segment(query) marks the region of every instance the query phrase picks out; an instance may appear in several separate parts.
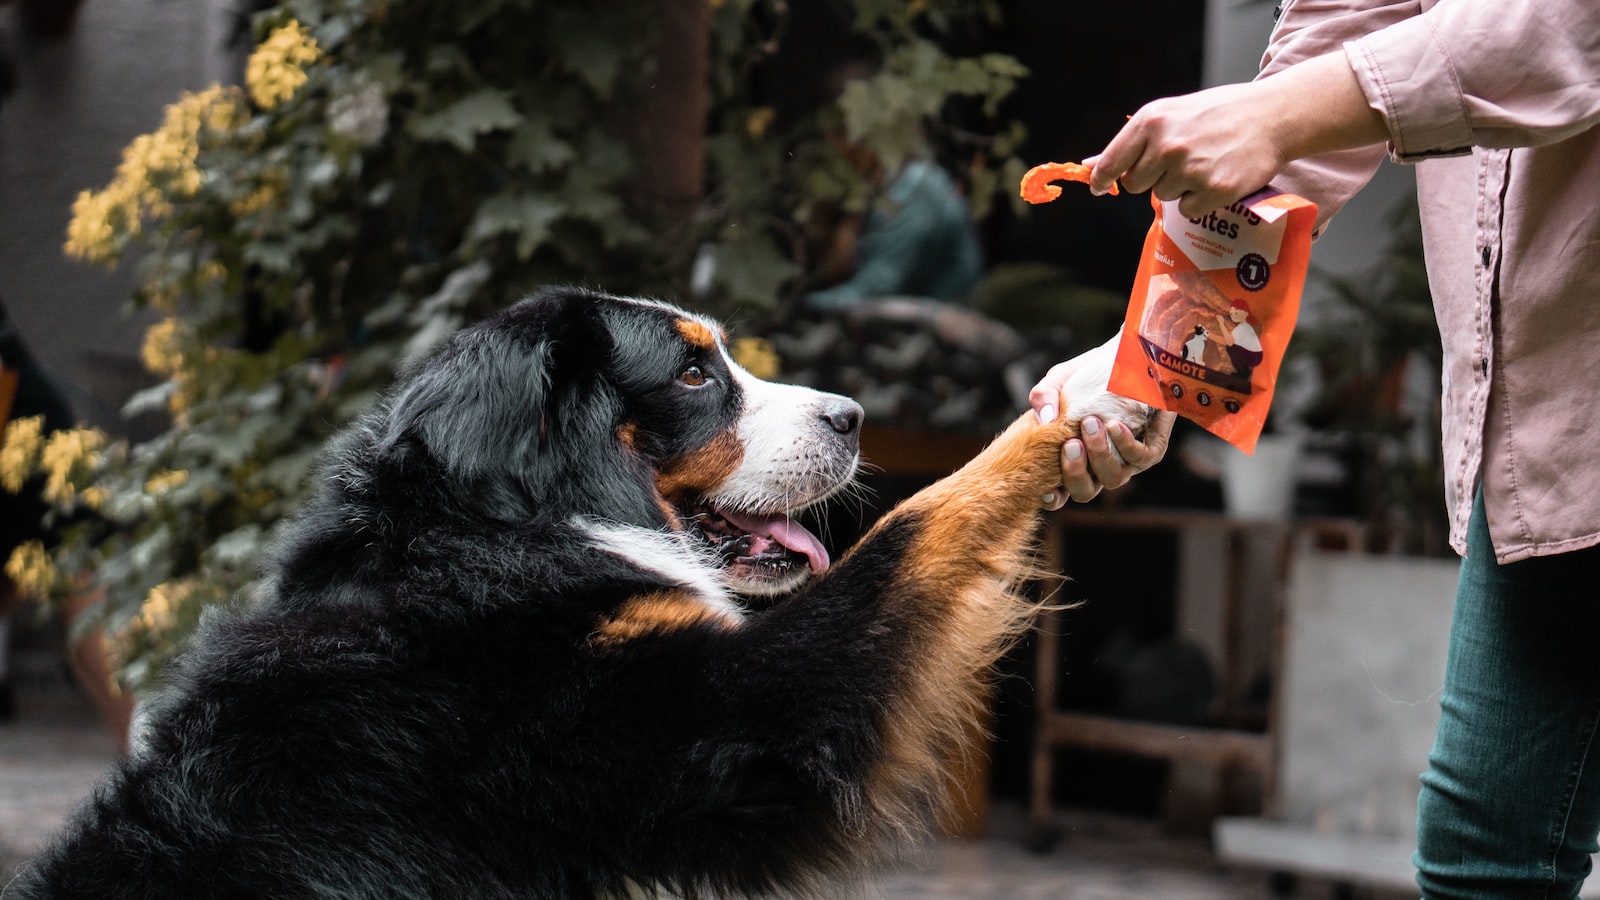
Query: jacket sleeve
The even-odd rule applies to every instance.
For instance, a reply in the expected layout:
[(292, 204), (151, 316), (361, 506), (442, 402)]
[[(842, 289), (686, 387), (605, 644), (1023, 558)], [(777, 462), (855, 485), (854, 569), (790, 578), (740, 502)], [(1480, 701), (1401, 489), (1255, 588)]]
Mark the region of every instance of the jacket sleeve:
[(1388, 123), (1393, 157), (1402, 162), (1467, 152), (1474, 146), (1489, 148), (1532, 147), (1556, 142), (1600, 124), (1600, 5), (1591, 0), (1442, 0), (1424, 11), (1347, 44), (1346, 53), (1366, 96)]
[[(1257, 78), (1266, 78), (1301, 61), (1342, 50), (1349, 54), (1346, 44), (1411, 19), (1420, 13), (1419, 0), (1281, 0), (1277, 20)], [(1320, 235), (1331, 218), (1369, 182), (1388, 153), (1384, 146), (1376, 145), (1295, 160), (1272, 182), (1274, 187), (1308, 198), (1319, 206), (1315, 234)]]
[(1294, 162), (1273, 185), (1309, 198), (1319, 205), (1318, 233), (1337, 210), (1371, 178), (1385, 153), (1399, 163), (1468, 153), (1475, 147), (1526, 147), (1556, 142), (1600, 124), (1600, 5), (1590, 0), (1440, 0), (1424, 9), (1421, 0), (1285, 0), (1258, 77), (1266, 77), (1304, 59), (1342, 49), (1370, 105), (1384, 117), (1391, 138), (1388, 145), (1329, 154)]

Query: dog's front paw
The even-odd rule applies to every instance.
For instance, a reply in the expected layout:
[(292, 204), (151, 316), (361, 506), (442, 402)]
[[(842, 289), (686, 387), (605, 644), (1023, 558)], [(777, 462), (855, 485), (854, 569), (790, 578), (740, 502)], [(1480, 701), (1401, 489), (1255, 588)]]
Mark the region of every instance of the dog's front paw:
[[(1081, 435), (1083, 419), (1093, 416), (1106, 428), (1120, 421), (1136, 439), (1142, 440), (1157, 410), (1147, 404), (1111, 393), (1107, 387), (1117, 344), (1115, 339), (1056, 367), (1035, 387), (1033, 400), (1061, 410), (1044, 421), (1031, 409), (1023, 413), (982, 453), (963, 469), (985, 485), (1000, 480), (1007, 485), (1006, 493), (1036, 508), (1042, 499), (1047, 506), (1053, 503), (1063, 477), (1062, 453), (1065, 442)], [(1040, 390), (1058, 390), (1058, 397), (1040, 398)], [(1113, 455), (1119, 452), (1115, 442), (1107, 442)]]
[(1147, 404), (1112, 393), (1107, 388), (1119, 338), (1114, 338), (1072, 360), (1076, 365), (1061, 390), (1063, 425), (1073, 437), (1081, 433), (1081, 421), (1092, 415), (1106, 425), (1119, 420), (1137, 437), (1141, 436), (1157, 409)]

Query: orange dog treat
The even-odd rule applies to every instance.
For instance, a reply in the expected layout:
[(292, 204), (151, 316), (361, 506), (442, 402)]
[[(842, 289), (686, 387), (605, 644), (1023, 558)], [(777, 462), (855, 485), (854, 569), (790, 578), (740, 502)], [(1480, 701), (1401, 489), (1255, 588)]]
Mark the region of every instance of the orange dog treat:
[[(1060, 196), (1062, 189), (1050, 182), (1064, 180), (1088, 183), (1091, 170), (1090, 167), (1075, 163), (1062, 163), (1050, 162), (1035, 166), (1026, 172), (1020, 182), (1020, 194), (1023, 199), (1032, 204), (1040, 204), (1049, 202)], [(1114, 181), (1108, 193), (1115, 195), (1119, 193), (1117, 185)]]

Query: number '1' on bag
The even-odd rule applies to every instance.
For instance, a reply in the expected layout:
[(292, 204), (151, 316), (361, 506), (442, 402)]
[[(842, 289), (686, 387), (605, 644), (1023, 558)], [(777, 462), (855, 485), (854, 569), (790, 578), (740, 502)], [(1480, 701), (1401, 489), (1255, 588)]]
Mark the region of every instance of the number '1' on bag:
[(1155, 216), (1144, 245), (1109, 386), (1112, 391), (1183, 415), (1245, 452), (1251, 454), (1266, 421), (1282, 360), (1297, 320), (1309, 257), (1317, 206), (1306, 199), (1269, 188), (1195, 220), (1181, 215), (1177, 202), (1152, 200)]

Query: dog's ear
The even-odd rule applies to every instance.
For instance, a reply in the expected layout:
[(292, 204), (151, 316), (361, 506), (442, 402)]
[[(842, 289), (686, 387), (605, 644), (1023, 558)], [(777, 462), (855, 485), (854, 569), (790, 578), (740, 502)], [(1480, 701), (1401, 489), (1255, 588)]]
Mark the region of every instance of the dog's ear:
[(439, 352), (425, 362), (396, 395), (391, 404), (382, 444), (389, 449), (409, 439), (418, 440), (451, 474), (472, 482), (515, 461), (525, 462), (536, 459), (542, 419), (550, 388), (550, 347), (548, 341), (525, 341), (488, 328), (472, 328), (457, 335)]
[(603, 372), (611, 352), (610, 339), (594, 307), (602, 298), (576, 291), (538, 296), (461, 332), (419, 367), (391, 401), (378, 439), (380, 454), (393, 457), (421, 450), (454, 484), (459, 496), (497, 519), (522, 520), (538, 511), (560, 516), (582, 513), (644, 524), (661, 513), (646, 500), (651, 473), (619, 446), (616, 433), (623, 405)]

